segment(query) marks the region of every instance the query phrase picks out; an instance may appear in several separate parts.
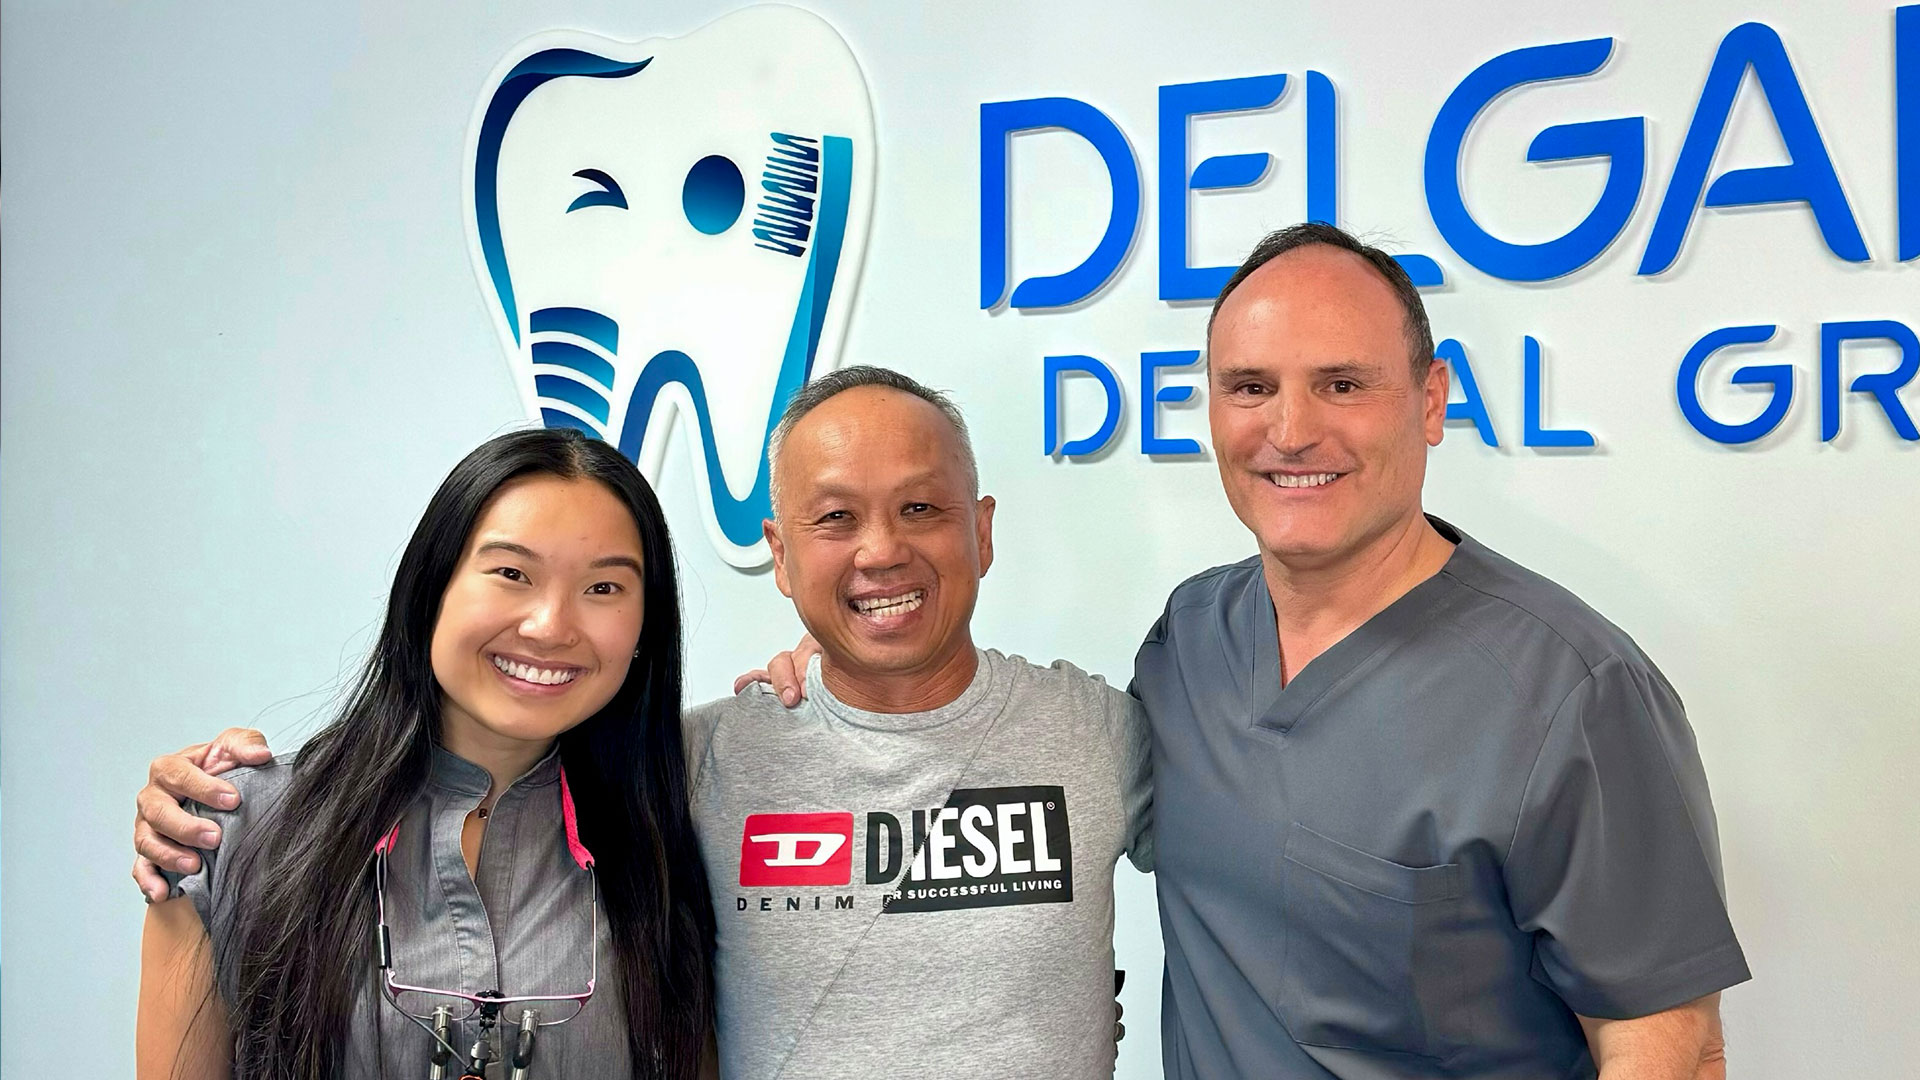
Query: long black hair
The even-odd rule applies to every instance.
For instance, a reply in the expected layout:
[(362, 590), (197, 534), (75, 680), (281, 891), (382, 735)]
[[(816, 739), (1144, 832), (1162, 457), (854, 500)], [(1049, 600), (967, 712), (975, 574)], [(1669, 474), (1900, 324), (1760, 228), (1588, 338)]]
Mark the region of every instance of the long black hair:
[(357, 998), (374, 972), (369, 856), (380, 834), (408, 808), (426, 783), (439, 726), (441, 691), (431, 668), (430, 645), (445, 591), (483, 508), (506, 482), (533, 474), (598, 481), (623, 501), (638, 528), (643, 554), (643, 623), (636, 656), (621, 687), (605, 708), (558, 737), (583, 841), (592, 851), (611, 932), (613, 986), (625, 1011), (633, 1077), (693, 1080), (712, 1030), (713, 909), (691, 822), (681, 730), (682, 652), (675, 564), (662, 510), (637, 468), (607, 444), (567, 429), (516, 431), (485, 443), (462, 460), (435, 492), (400, 559), (380, 636), (339, 716), (305, 743), (277, 810), (234, 852), (232, 923), (215, 945), (216, 984), (227, 997), (235, 1076), (241, 1080), (332, 1080), (339, 1075)]

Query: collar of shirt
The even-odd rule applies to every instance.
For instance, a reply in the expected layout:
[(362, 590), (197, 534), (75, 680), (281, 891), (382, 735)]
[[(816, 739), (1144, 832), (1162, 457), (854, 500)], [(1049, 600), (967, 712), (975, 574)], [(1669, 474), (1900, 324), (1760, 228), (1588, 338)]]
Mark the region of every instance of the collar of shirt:
[(996, 665), (987, 651), (976, 648), (977, 666), (973, 679), (957, 699), (937, 708), (913, 713), (880, 713), (857, 708), (837, 698), (824, 683), (821, 658), (816, 655), (809, 665), (806, 676), (806, 701), (837, 721), (860, 728), (877, 731), (907, 732), (937, 728), (974, 714), (989, 715), (1004, 707), (1012, 685), (1005, 671)]
[[(491, 787), (491, 775), (486, 769), (455, 754), (436, 742), (433, 747), (429, 777), (429, 784), (448, 794), (484, 798)], [(511, 783), (507, 790), (529, 789), (558, 783), (560, 768), (559, 746), (556, 739), (555, 745), (530, 769)]]
[(1254, 709), (1254, 728), (1284, 737), (1328, 695), (1407, 638), (1429, 631), (1442, 606), (1455, 592), (1448, 583), (1461, 568), (1481, 558), (1482, 549), (1469, 536), (1437, 517), (1426, 515), (1433, 527), (1456, 546), (1445, 565), (1305, 665), (1283, 686), (1280, 679), (1277, 612), (1263, 574), (1256, 570), (1247, 583), (1248, 599), (1244, 606), (1250, 625), (1245, 628), (1252, 650), (1250, 702)]

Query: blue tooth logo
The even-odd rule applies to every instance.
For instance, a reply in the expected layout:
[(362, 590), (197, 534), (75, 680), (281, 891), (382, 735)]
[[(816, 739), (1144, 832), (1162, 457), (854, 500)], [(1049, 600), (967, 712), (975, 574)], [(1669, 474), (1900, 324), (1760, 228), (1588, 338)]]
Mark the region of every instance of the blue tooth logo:
[[(608, 317), (586, 309), (565, 307), (543, 309), (530, 313), (529, 328), (536, 335), (552, 334), (552, 338), (532, 341), (529, 349), (535, 369), (536, 392), (543, 401), (573, 405), (578, 411), (588, 413), (603, 425), (608, 421), (609, 403), (606, 395), (612, 392), (616, 373), (611, 358), (618, 353), (618, 326)], [(548, 426), (576, 427), (598, 436), (599, 430), (578, 421), (573, 414), (543, 405), (540, 418)], [(603, 351), (599, 353), (565, 339), (569, 337), (598, 346)]]
[(470, 250), (527, 414), (544, 425), (574, 427), (614, 443), (659, 486), (673, 430), (683, 431), (708, 535), (723, 558), (741, 568), (765, 564), (760, 521), (771, 514), (765, 444), (787, 400), (814, 372), (836, 364), (872, 210), (873, 119), (863, 77), (847, 46), (825, 22), (799, 9), (769, 5), (737, 11), (685, 37), (625, 43), (573, 32), (546, 33), (522, 44), (500, 63), (478, 105), (469, 132), (467, 201)]

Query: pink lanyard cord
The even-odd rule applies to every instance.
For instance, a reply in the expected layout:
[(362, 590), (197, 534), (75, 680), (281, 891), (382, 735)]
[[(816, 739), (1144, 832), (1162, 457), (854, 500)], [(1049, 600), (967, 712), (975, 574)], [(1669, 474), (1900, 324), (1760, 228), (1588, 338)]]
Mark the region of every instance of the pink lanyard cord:
[[(576, 811), (564, 765), (559, 770), (563, 824), (567, 846), (572, 859), (582, 869), (593, 869), (596, 860), (587, 847), (581, 842), (578, 832)], [(375, 854), (384, 856), (391, 853), (398, 837), (400, 822), (396, 820), (392, 827), (375, 845)]]
[(564, 766), (560, 770), (561, 799), (564, 830), (569, 851), (577, 865), (583, 869), (592, 869), (596, 862), (591, 853), (579, 838), (576, 812)]

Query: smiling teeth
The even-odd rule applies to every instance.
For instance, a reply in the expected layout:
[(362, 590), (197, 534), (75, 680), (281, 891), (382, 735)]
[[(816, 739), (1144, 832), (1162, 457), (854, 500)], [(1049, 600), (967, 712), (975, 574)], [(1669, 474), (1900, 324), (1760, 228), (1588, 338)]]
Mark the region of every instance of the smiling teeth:
[(924, 603), (924, 590), (916, 590), (894, 597), (863, 599), (852, 600), (852, 606), (859, 612), (866, 615), (881, 617), (906, 614), (915, 610)]
[(1279, 474), (1268, 474), (1268, 479), (1277, 486), (1285, 488), (1305, 488), (1322, 486), (1336, 480), (1340, 474), (1332, 473), (1297, 475)]
[(575, 669), (543, 669), (497, 657), (492, 658), (493, 665), (503, 673), (520, 680), (541, 685), (558, 685), (572, 682), (579, 672)]

